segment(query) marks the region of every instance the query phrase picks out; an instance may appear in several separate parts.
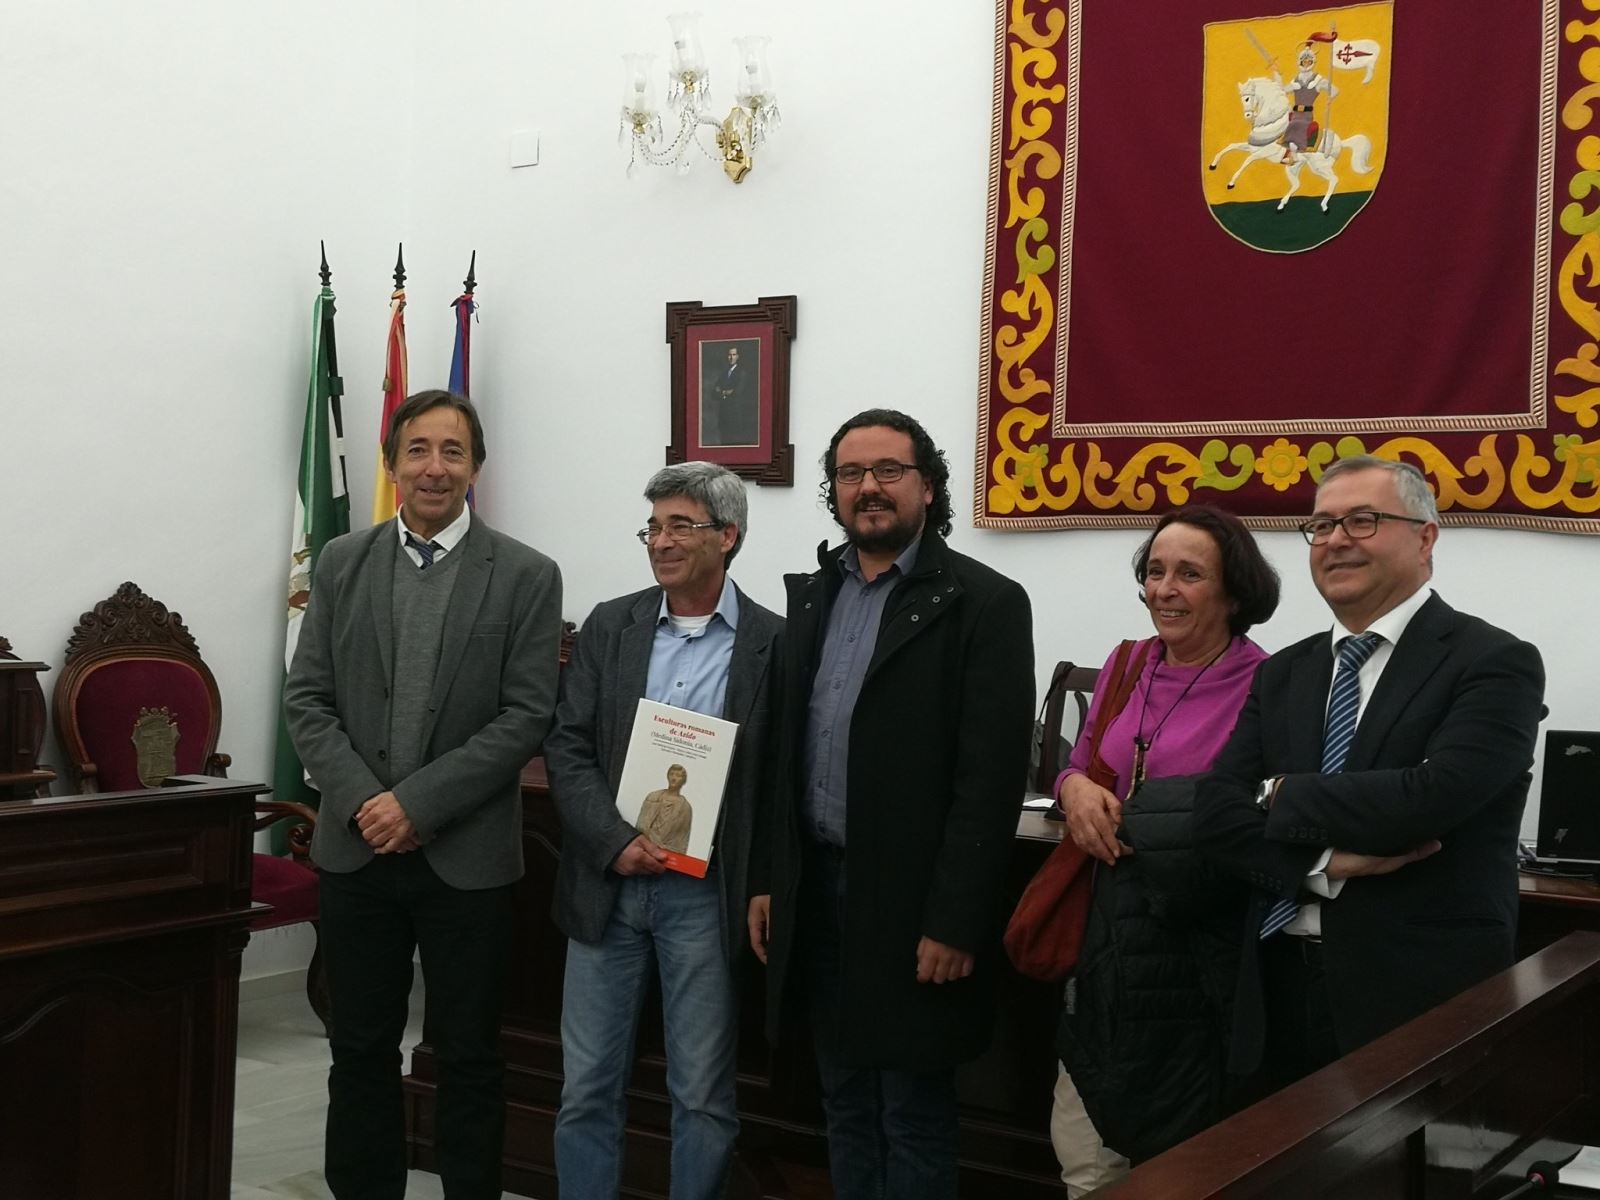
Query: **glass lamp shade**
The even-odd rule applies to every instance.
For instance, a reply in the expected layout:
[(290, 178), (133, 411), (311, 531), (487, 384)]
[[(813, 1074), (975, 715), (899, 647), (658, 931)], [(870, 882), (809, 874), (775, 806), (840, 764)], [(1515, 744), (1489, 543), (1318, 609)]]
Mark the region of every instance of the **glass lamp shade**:
[(739, 59), (736, 100), (742, 106), (753, 109), (772, 105), (776, 98), (767, 55), (770, 38), (765, 36), (746, 36), (733, 39)]
[(624, 70), (624, 84), (621, 102), (622, 111), (632, 119), (647, 121), (660, 113), (653, 73), (655, 54), (623, 54)]
[(706, 67), (705, 57), (700, 32), (700, 12), (676, 12), (667, 17), (674, 45), (671, 68), (674, 75), (681, 77), (687, 73), (697, 77), (704, 74)]

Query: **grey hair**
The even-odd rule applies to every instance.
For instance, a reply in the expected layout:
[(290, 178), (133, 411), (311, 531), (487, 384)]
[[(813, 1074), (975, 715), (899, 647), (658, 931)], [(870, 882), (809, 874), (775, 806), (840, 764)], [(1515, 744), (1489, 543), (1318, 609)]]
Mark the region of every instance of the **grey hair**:
[(1409, 463), (1385, 459), (1370, 455), (1359, 455), (1337, 460), (1323, 471), (1318, 487), (1339, 476), (1366, 470), (1382, 470), (1390, 473), (1394, 478), (1397, 494), (1407, 515), (1437, 525), (1439, 517), (1435, 498), (1424, 476), (1418, 468)]
[(745, 486), (738, 476), (720, 465), (703, 461), (692, 461), (666, 466), (655, 473), (648, 482), (643, 493), (645, 499), (652, 502), (682, 496), (698, 503), (706, 509), (709, 519), (719, 526), (734, 525), (738, 530), (735, 542), (724, 558), (724, 566), (729, 565), (740, 549), (747, 533), (748, 504)]

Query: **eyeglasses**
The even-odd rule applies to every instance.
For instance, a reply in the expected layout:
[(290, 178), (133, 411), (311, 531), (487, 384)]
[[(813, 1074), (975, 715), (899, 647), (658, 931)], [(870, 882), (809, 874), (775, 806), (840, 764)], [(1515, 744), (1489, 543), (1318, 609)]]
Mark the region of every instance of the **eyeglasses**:
[(870, 465), (847, 464), (836, 466), (833, 473), (836, 482), (849, 485), (860, 484), (864, 479), (866, 474), (870, 472), (881, 485), (895, 482), (902, 478), (906, 471), (921, 469), (915, 464), (898, 462), (893, 460), (883, 460)]
[(672, 521), (664, 525), (651, 524), (637, 531), (635, 535), (641, 544), (647, 547), (664, 532), (674, 542), (683, 542), (691, 536), (692, 531), (710, 528), (722, 528), (722, 523), (711, 521), (702, 522)]
[(1340, 518), (1316, 517), (1302, 523), (1298, 528), (1310, 545), (1323, 544), (1330, 540), (1336, 528), (1342, 527), (1347, 536), (1353, 539), (1365, 539), (1373, 537), (1382, 521), (1399, 521), (1421, 525), (1428, 524), (1426, 520), (1403, 515), (1371, 511), (1357, 511)]

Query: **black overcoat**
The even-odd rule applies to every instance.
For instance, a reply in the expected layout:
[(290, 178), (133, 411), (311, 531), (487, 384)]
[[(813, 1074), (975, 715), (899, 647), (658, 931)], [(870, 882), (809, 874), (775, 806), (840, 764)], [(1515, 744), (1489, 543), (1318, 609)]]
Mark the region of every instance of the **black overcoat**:
[[(998, 938), (1004, 923), (1003, 884), (1026, 780), (1034, 698), (1031, 609), (1024, 588), (925, 531), (914, 567), (887, 600), (875, 649), (851, 720), (846, 820), (846, 902), (842, 954), (842, 1055), (859, 1066), (926, 1070), (967, 1061), (986, 1048), (993, 1020), (993, 980), (1003, 958)], [(755, 893), (771, 893), (767, 1034), (775, 1041), (785, 1021), (799, 1013), (800, 963), (794, 954), (802, 856), (800, 824), (806, 713), (832, 603), (841, 588), (840, 549), (823, 545), (816, 574), (786, 576), (788, 609), (780, 678), (780, 714), (773, 758), (774, 827), (762, 830), (752, 873)], [(973, 976), (945, 985), (916, 982), (916, 948), (923, 935), (975, 954)]]

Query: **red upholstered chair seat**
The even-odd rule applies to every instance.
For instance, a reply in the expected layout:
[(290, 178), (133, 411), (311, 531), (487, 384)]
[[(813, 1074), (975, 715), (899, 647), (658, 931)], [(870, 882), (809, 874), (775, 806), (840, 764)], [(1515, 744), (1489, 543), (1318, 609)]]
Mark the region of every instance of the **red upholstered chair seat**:
[(273, 912), (256, 920), (251, 926), (251, 930), (262, 930), (316, 920), (318, 916), (318, 883), (315, 871), (292, 860), (271, 855), (254, 854), (251, 900), (272, 905)]

